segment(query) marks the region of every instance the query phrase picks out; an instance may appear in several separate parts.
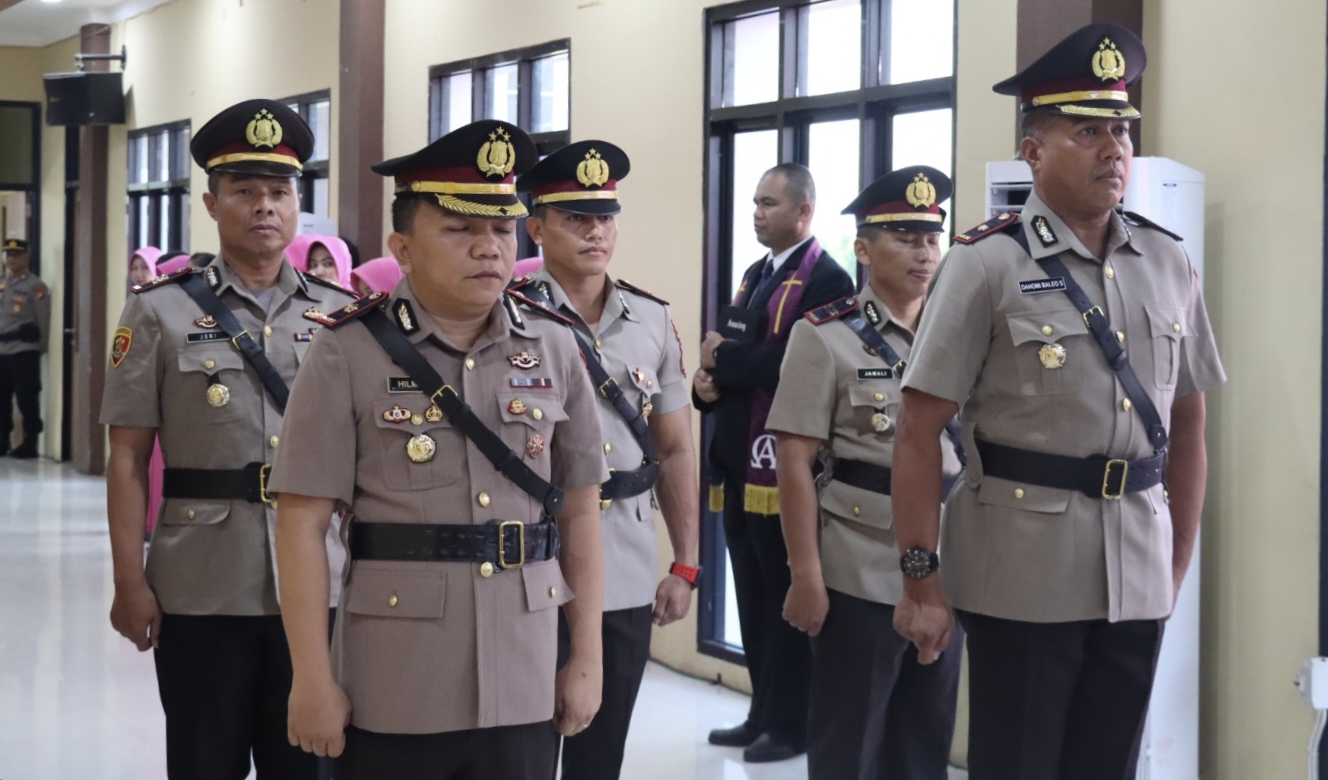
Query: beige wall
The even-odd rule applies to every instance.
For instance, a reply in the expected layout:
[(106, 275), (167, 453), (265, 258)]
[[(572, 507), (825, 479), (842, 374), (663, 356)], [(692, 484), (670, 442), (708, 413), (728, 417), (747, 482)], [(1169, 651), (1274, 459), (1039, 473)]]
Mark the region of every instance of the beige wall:
[(1209, 398), (1210, 473), (1203, 541), (1202, 768), (1206, 776), (1235, 780), (1303, 776), (1312, 718), (1291, 684), (1302, 659), (1316, 653), (1318, 594), (1321, 328), (1324, 201), (1325, 9), (1324, 3), (1249, 3), (1238, 0), (1172, 0), (1148, 5), (1144, 29), (1150, 60), (1144, 91), (1143, 143), (1148, 154), (1167, 156), (1205, 172), (1207, 187), (1205, 285), (1208, 304), (1230, 382)]

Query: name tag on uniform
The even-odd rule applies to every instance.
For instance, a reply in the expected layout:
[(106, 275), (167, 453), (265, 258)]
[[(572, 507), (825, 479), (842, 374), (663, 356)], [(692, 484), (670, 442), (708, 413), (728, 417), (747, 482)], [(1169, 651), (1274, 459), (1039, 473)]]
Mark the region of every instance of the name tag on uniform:
[(187, 343), (199, 343), (216, 341), (220, 340), (224, 341), (230, 339), (223, 331), (204, 331), (200, 332), (189, 333), (186, 335)]
[(1054, 277), (1045, 279), (1022, 281), (1019, 282), (1019, 287), (1022, 294), (1034, 294), (1047, 292), (1066, 291), (1066, 283), (1064, 277)]
[(414, 380), (408, 377), (389, 377), (387, 381), (388, 389), (388, 393), (409, 393), (422, 392)]
[(886, 367), (881, 367), (877, 368), (861, 368), (857, 369), (857, 377), (859, 381), (879, 379), (891, 379), (895, 378), (895, 374), (892, 368)]

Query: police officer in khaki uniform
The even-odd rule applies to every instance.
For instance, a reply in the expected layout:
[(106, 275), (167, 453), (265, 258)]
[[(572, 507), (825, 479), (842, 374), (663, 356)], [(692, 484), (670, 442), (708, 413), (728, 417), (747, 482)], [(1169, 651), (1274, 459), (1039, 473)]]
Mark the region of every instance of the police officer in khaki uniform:
[[(777, 438), (781, 518), (793, 580), (784, 603), (784, 618), (812, 637), (812, 665), (808, 725), (808, 769), (812, 780), (895, 778), (903, 780), (945, 780), (953, 733), (962, 645), (962, 633), (955, 631), (939, 663), (920, 665), (913, 645), (894, 630), (891, 619), (902, 588), (891, 508), (891, 465), (901, 382), (930, 282), (940, 260), (939, 239), (945, 215), (939, 204), (949, 198), (953, 187), (946, 174), (928, 166), (915, 166), (890, 172), (866, 188), (844, 211), (858, 221), (854, 252), (869, 276), (860, 294), (812, 310), (793, 328), (767, 427)], [(940, 439), (947, 488), (961, 468), (956, 424)], [(818, 457), (823, 464), (819, 494), (812, 473)]]
[[(1146, 52), (1136, 36), (1118, 25), (1094, 24), (1075, 32), (995, 91), (1018, 95), (1025, 115), (1020, 151), (1032, 168), (1034, 188), (1021, 214), (1003, 214), (957, 237), (928, 304), (905, 379), (894, 462), (896, 526), (906, 590), (895, 612), (895, 626), (917, 644), (924, 663), (948, 642), (954, 606), (967, 633), (971, 678), (970, 774), (973, 779), (1132, 778), (1165, 622), (1190, 561), (1205, 488), (1204, 393), (1225, 381), (1197, 276), (1178, 238), (1138, 215), (1116, 213), (1131, 170), (1130, 120), (1138, 117), (1125, 89), (1143, 73)], [(959, 407), (970, 456), (962, 486), (951, 493), (940, 526), (938, 433)]]
[(48, 349), (50, 316), (50, 290), (41, 279), (29, 272), (30, 260), (27, 241), (11, 238), (5, 240), (2, 248), (6, 275), (0, 278), (0, 456), (10, 452), (13, 417), (13, 400), (17, 401), (18, 411), (22, 417), (23, 442), (10, 453), (16, 458), (37, 458), (38, 435), (44, 430), (40, 414), (41, 369), (40, 358)]
[[(308, 126), (284, 104), (252, 99), (220, 112), (193, 137), (191, 152), (210, 180), (204, 203), (217, 224), (221, 255), (203, 269), (188, 268), (134, 288), (113, 339), (101, 421), (110, 426), (108, 505), (116, 587), (111, 624), (142, 651), (153, 647), (167, 727), (167, 771), (170, 778), (245, 778), (252, 756), (259, 778), (315, 778), (318, 761), (286, 743), (286, 702), (291, 682), (291, 665), (279, 614), (274, 550), (275, 510), (265, 483), (276, 452), (288, 390), (319, 326), (302, 317), (309, 310), (332, 310), (352, 300), (346, 292), (296, 272), (282, 256), (295, 232), (298, 212), (297, 177), (313, 146)], [(162, 509), (144, 568), (142, 543), (147, 502), (148, 463), (158, 436), (165, 462)], [(339, 564), (344, 554), (335, 533), (319, 548)], [(325, 590), (320, 597), (325, 609), (336, 597)]]
[[(624, 281), (610, 279), (606, 271), (617, 243), (618, 184), (629, 172), (628, 156), (614, 144), (594, 140), (574, 143), (546, 157), (517, 181), (518, 191), (531, 193), (534, 212), (525, 227), (542, 250), (544, 265), (536, 275), (515, 281), (514, 289), (572, 320), (599, 396), (598, 408), (611, 478), (599, 488), (605, 562), (604, 645), (604, 692), (601, 710), (587, 731), (564, 741), (561, 765), (564, 780), (616, 779), (620, 772), (631, 716), (649, 654), (652, 620), (662, 627), (687, 615), (699, 572), (697, 484), (690, 403), (680, 344), (666, 302)], [(653, 521), (657, 495), (675, 555), (668, 574), (657, 584), (658, 544)]]
[[(505, 292), (516, 257), (516, 219), (526, 213), (511, 182), (537, 160), (534, 142), (513, 124), (489, 120), (464, 126), (411, 155), (379, 163), (373, 170), (396, 179), (391, 248), (406, 275), (390, 296), (379, 292), (318, 320), (334, 326), (321, 333), (296, 384), (271, 487), (280, 493), (278, 549), (283, 610), (295, 666), (289, 737), (306, 750), (337, 756), (337, 779), (549, 778), (553, 774), (558, 737), (584, 731), (600, 705), (602, 564), (598, 488), (608, 477), (593, 390), (566, 321), (540, 309), (522, 310)], [(334, 504), (349, 510), (351, 560), (331, 655), (325, 642), (327, 613), (320, 608), (330, 572), (318, 546)], [(555, 678), (558, 608), (565, 604), (571, 636), (570, 657)]]

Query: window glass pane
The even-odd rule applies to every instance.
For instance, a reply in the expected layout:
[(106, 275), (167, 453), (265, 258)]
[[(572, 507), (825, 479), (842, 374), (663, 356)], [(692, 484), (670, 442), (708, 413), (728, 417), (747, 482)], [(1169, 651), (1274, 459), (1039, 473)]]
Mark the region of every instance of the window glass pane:
[(171, 200), (167, 193), (163, 192), (155, 197), (160, 205), (160, 221), (158, 227), (158, 241), (155, 245), (165, 251), (171, 251), (176, 249), (170, 241), (170, 227), (172, 215), (172, 205)]
[(778, 12), (744, 18), (729, 23), (724, 37), (732, 42), (732, 49), (725, 54), (724, 76), (731, 81), (723, 85), (723, 106), (745, 105), (773, 101), (778, 98), (780, 68), (778, 59), (780, 25)]
[(172, 143), (172, 173), (171, 178), (176, 179), (188, 178), (191, 159), (189, 154), (190, 128), (185, 127), (175, 131)]
[(154, 151), (155, 157), (152, 170), (153, 176), (153, 181), (164, 181), (169, 180), (171, 171), (171, 142), (171, 134), (168, 130), (156, 134), (156, 147)]
[(734, 139), (732, 179), (733, 183), (731, 220), (732, 276), (727, 298), (731, 299), (741, 283), (744, 271), (769, 251), (756, 240), (753, 228), (753, 197), (762, 174), (778, 163), (777, 131), (773, 129), (752, 132), (736, 133)]
[(830, 254), (856, 279), (856, 262), (852, 247), (856, 232), (853, 218), (839, 214), (841, 210), (856, 197), (860, 190), (859, 174), (860, 124), (857, 118), (812, 124), (809, 129), (808, 165), (815, 179), (817, 202), (812, 228), (823, 250)]
[(179, 247), (180, 251), (189, 251), (190, 245), (190, 222), (191, 208), (188, 190), (184, 190), (175, 196), (180, 223), (180, 234), (181, 238)]
[(314, 145), (309, 161), (318, 161), (327, 160), (330, 155), (330, 100), (321, 100), (308, 105), (307, 120), (314, 135)]
[[(893, 169), (914, 165), (928, 165), (952, 176), (952, 109), (945, 109), (916, 112), (896, 115), (893, 120), (891, 160)], [(950, 231), (954, 226), (947, 221), (946, 230), (939, 236), (942, 251), (948, 248)], [(953, 214), (953, 204), (944, 202), (941, 207), (949, 214)]]
[(861, 0), (830, 0), (805, 7), (801, 13), (801, 22), (806, 25), (806, 95), (817, 95), (857, 89), (861, 86)]
[(138, 198), (138, 239), (136, 243), (138, 247), (152, 245), (152, 240), (150, 234), (150, 197), (145, 195)]
[(566, 51), (554, 55), (534, 60), (532, 64), (533, 87), (535, 92), (533, 103), (532, 132), (547, 132), (565, 130), (569, 127), (569, 56)]
[(149, 138), (148, 134), (143, 134), (136, 137), (133, 142), (136, 148), (136, 168), (132, 181), (136, 183), (144, 183), (150, 181), (149, 170), (149, 155), (148, 151), (149, 143)]
[(881, 75), (884, 83), (903, 83), (952, 75), (954, 62), (954, 3), (947, 0), (891, 0), (890, 38), (887, 55), (889, 66), (888, 72)]
[(329, 188), (329, 179), (320, 177), (313, 181), (313, 208), (308, 210), (320, 217), (326, 218), (328, 214)]
[(472, 121), (472, 84), (473, 80), (471, 71), (464, 71), (443, 77), (443, 91), (442, 96), (443, 110), (442, 133), (446, 134)]
[(518, 86), (518, 65), (513, 63), (492, 68), (487, 71), (486, 118), (506, 121), (514, 124), (518, 122), (517, 100)]
[(732, 562), (726, 551), (725, 568), (725, 598), (723, 624), (723, 641), (727, 644), (739, 648), (743, 647), (741, 636), (740, 625), (736, 596), (736, 586), (734, 580)]

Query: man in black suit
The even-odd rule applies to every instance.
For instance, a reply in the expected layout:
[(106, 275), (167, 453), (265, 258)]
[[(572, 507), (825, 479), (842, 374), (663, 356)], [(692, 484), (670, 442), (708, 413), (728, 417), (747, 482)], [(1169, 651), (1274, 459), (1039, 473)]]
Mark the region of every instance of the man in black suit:
[(701, 412), (715, 415), (715, 429), (709, 456), (712, 484), (722, 483), (724, 527), (733, 571), (742, 639), (753, 686), (753, 697), (746, 722), (735, 727), (710, 732), (711, 744), (744, 747), (744, 761), (769, 762), (793, 757), (805, 751), (810, 652), (807, 638), (782, 619), (782, 605), (791, 581), (778, 513), (773, 436), (765, 432), (765, 421), (778, 380), (790, 329), (805, 312), (854, 293), (855, 285), (843, 268), (821, 249), (810, 230), (815, 207), (815, 184), (806, 166), (785, 162), (765, 172), (755, 193), (754, 227), (758, 241), (769, 248), (769, 254), (748, 269), (732, 306), (722, 309), (721, 325), (733, 339), (714, 331), (707, 333), (701, 347), (701, 369), (694, 374), (694, 403)]

